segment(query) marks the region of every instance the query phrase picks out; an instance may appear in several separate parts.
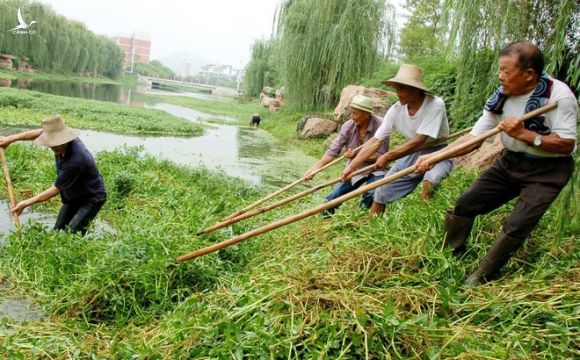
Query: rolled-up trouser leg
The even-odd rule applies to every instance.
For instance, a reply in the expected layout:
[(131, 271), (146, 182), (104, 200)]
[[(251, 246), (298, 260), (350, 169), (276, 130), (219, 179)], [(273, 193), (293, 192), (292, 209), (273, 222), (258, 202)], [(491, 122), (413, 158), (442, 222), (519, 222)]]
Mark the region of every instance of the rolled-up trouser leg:
[(473, 226), (474, 218), (472, 217), (461, 216), (448, 212), (445, 217), (445, 245), (451, 248), (454, 255), (458, 255), (465, 251), (467, 239)]

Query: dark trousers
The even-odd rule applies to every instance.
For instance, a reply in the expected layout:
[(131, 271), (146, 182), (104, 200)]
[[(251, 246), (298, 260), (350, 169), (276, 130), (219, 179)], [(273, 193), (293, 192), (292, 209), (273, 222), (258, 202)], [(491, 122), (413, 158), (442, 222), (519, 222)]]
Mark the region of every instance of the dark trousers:
[[(342, 182), (338, 183), (330, 194), (325, 197), (325, 202), (328, 202), (353, 191), (357, 189), (365, 183), (368, 185), (383, 178), (385, 175), (374, 175), (371, 173), (365, 178), (360, 180), (354, 185), (352, 185), (351, 181)], [(367, 209), (371, 207), (373, 200), (374, 194), (374, 190), (364, 193), (360, 202), (360, 206)], [(323, 213), (324, 216), (332, 215), (336, 210), (339, 206), (338, 206), (325, 210)]]
[(498, 160), (474, 182), (470, 188), (460, 196), (456, 203), (453, 214), (461, 216), (472, 217), (490, 212), (514, 198), (519, 197), (512, 212), (505, 221), (503, 228), (504, 234), (522, 241), (528, 236), (571, 177), (574, 167), (574, 163), (572, 157), (548, 158), (530, 158), (521, 153), (505, 150)]
[(105, 201), (95, 203), (88, 202), (82, 203), (71, 203), (63, 204), (59, 212), (54, 228), (56, 230), (63, 230), (67, 229), (71, 232), (81, 232), (83, 236), (86, 234), (89, 224), (96, 216), (105, 202)]

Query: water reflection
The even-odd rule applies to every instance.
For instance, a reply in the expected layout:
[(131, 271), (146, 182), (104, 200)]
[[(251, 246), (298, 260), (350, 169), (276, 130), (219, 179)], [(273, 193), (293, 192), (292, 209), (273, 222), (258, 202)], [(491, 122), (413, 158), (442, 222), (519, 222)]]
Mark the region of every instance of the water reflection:
[(124, 102), (130, 89), (114, 84), (99, 84), (82, 82), (78, 82), (54, 80), (34, 80), (27, 78), (21, 78), (19, 79), (1, 79), (0, 86), (27, 89), (56, 95), (90, 99), (111, 102)]
[[(0, 79), (0, 87), (8, 87), (32, 90), (55, 95), (96, 100), (101, 101), (120, 103), (126, 105), (142, 107), (145, 103), (141, 100), (135, 98), (136, 90), (133, 88), (116, 84), (99, 83), (79, 82), (63, 80), (43, 80), (27, 78), (21, 78), (17, 79)], [(170, 95), (198, 98), (199, 99), (215, 99), (215, 96), (205, 93), (200, 93), (185, 91), (169, 91), (154, 88), (154, 91), (148, 91), (148, 93), (164, 95)]]

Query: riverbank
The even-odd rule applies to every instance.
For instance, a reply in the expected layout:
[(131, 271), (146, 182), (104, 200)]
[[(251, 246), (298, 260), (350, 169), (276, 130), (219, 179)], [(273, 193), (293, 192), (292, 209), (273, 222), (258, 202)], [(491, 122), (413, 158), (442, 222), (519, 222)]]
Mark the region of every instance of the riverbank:
[(321, 157), (325, 150), (324, 144), (327, 139), (314, 139), (302, 140), (298, 138), (296, 128), (297, 123), (304, 114), (287, 107), (284, 107), (278, 111), (274, 112), (269, 111), (259, 104), (257, 100), (248, 102), (235, 99), (222, 98), (221, 100), (203, 99), (199, 99), (187, 97), (169, 96), (146, 95), (146, 98), (162, 100), (166, 102), (216, 115), (225, 115), (238, 119), (240, 126), (248, 126), (253, 113), (259, 113), (261, 118), (260, 128), (271, 133), (283, 144), (290, 147), (295, 147), (300, 149), (306, 154), (317, 158)]
[(106, 77), (81, 76), (73, 73), (67, 74), (61, 73), (45, 72), (37, 70), (33, 72), (25, 72), (0, 68), (0, 79), (24, 79), (41, 80), (64, 81), (85, 83), (104, 84), (110, 84), (123, 85), (131, 87), (135, 87), (137, 84), (137, 76), (132, 74), (122, 74), (119, 79), (114, 80)]

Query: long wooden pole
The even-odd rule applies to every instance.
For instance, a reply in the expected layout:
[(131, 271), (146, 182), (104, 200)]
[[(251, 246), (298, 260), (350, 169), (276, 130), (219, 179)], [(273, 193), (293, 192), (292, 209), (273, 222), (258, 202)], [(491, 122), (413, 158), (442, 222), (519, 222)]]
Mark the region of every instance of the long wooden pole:
[[(241, 214), (235, 217), (231, 217), (215, 224), (209, 227), (203, 229), (196, 234), (197, 236), (209, 233), (216, 230), (256, 215), (261, 214), (301, 198), (322, 189), (335, 184), (341, 181), (340, 177), (320, 184), (296, 194), (280, 200), (272, 204), (253, 211), (249, 211)], [(473, 128), (467, 128), (420, 147), (417, 151), (440, 144), (448, 140), (469, 132)], [(352, 176), (372, 171), (375, 165), (374, 164), (364, 167), (354, 172)]]
[[(305, 177), (302, 177), (274, 192), (241, 209), (222, 219), (223, 222), (236, 217), (275, 197), (284, 192), (306, 181)], [(337, 163), (345, 158), (345, 154), (341, 156), (326, 164), (322, 167), (313, 172), (313, 176), (314, 175)], [(362, 145), (354, 149), (354, 151), (358, 151), (364, 145)]]
[[(12, 183), (10, 178), (8, 165), (7, 162), (4, 151), (4, 148), (0, 147), (0, 161), (2, 162), (2, 166), (5, 180), (8, 192), (8, 196), (11, 204), (11, 209), (16, 206), (16, 201), (15, 197)], [(13, 219), (15, 225), (17, 230), (20, 228), (20, 224), (19, 219), (17, 215), (11, 211)]]
[[(336, 206), (352, 198), (360, 195), (414, 172), (418, 165), (414, 165), (409, 167), (373, 183), (363, 186), (356, 190), (340, 197), (305, 211), (299, 214), (283, 219), (274, 222), (243, 234), (198, 250), (192, 252), (177, 258), (176, 261), (181, 262), (211, 253), (245, 240), (302, 219)], [(454, 156), (461, 151), (481, 142), (501, 132), (498, 126), (483, 134), (454, 147), (451, 147), (440, 152), (429, 159), (427, 163), (433, 165), (441, 161)], [(556, 102), (551, 102), (545, 106), (528, 113), (518, 118), (520, 122), (530, 119), (557, 107)]]
[[(222, 219), (221, 221), (224, 222), (228, 221), (228, 220), (239, 216), (261, 204), (277, 196), (286, 191), (291, 189), (307, 180), (303, 177), (264, 197), (249, 205), (244, 208), (237, 211)], [(345, 158), (345, 155), (342, 155), (320, 168), (316, 170), (313, 174), (314, 175), (337, 163)], [(471, 128), (465, 129), (454, 134), (455, 137), (471, 130)], [(431, 146), (444, 141), (451, 137), (446, 137), (448, 138), (440, 139), (434, 143), (428, 144)], [(353, 150), (355, 151), (360, 150), (364, 145), (364, 143), (358, 147)], [(204, 232), (200, 232), (199, 234)]]

